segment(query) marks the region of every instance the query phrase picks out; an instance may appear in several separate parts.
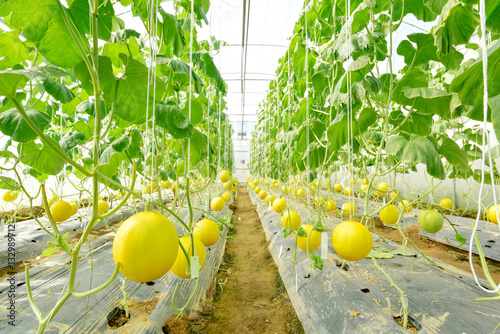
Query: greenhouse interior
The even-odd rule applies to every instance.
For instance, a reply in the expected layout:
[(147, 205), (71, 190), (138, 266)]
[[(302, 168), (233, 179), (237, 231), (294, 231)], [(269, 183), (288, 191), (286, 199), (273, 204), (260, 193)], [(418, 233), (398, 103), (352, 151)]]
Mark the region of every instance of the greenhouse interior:
[(285, 334), (389, 333), (491, 334), (500, 328), (500, 13), (500, 0), (0, 0), (0, 299), (0, 334), (118, 333), (177, 334), (253, 333)]

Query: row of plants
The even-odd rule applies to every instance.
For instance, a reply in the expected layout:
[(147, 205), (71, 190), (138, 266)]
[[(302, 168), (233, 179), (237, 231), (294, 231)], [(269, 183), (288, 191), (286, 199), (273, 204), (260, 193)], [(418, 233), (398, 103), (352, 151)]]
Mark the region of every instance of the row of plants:
[[(237, 181), (230, 177), (233, 156), (231, 138), (232, 129), (225, 111), (226, 85), (213, 59), (223, 43), (218, 40), (198, 41), (196, 31), (208, 22), (209, 1), (175, 0), (169, 13), (161, 0), (65, 0), (13, 0), (0, 2), (0, 16), (9, 29), (0, 31), (0, 47), (3, 56), (0, 60), (0, 130), (2, 134), (0, 188), (6, 189), (2, 199), (20, 206), (29, 205), (31, 215), (45, 232), (53, 237), (51, 252), (62, 250), (69, 256), (68, 283), (50, 312), (42, 315), (32, 295), (28, 266), (25, 271), (27, 295), (38, 323), (37, 333), (43, 333), (68, 298), (86, 298), (108, 287), (120, 272), (126, 277), (122, 289), (126, 301), (125, 283), (127, 279), (139, 282), (147, 282), (160, 278), (170, 270), (179, 277), (196, 279), (205, 261), (206, 247), (216, 243), (221, 229), (230, 225), (229, 218), (217, 219), (216, 212), (223, 209), (236, 190)], [(78, 283), (76, 279), (81, 250), (94, 226), (137, 200), (145, 203), (145, 211), (133, 215), (116, 230), (113, 246), (115, 269), (111, 277), (102, 285), (84, 292), (77, 291)], [(71, 244), (57, 227), (76, 213), (83, 200), (89, 211), (79, 210), (85, 224), (78, 240)], [(131, 29), (115, 11), (118, 7), (130, 11), (143, 22), (143, 32)], [(49, 225), (44, 224), (33, 211), (34, 205), (42, 203)], [(64, 183), (70, 183), (76, 191), (67, 194), (61, 190)], [(35, 180), (37, 185), (34, 190), (25, 185)], [(201, 213), (205, 219), (195, 222), (196, 213)], [(181, 219), (181, 210), (188, 210), (187, 218)], [(7, 223), (15, 223), (15, 213)], [(181, 226), (179, 235), (174, 226)], [(172, 197), (171, 207), (166, 197)], [(81, 201), (73, 200), (76, 193)]]
[[(481, 185), (479, 197), (474, 199), (479, 207), (474, 233), (486, 205), (481, 199), (483, 184), (495, 186), (499, 176), (495, 161), (499, 156), (499, 146), (491, 147), (500, 137), (497, 119), (500, 114), (499, 66), (500, 62), (500, 1), (481, 2), (452, 0), (430, 1), (361, 0), (357, 1), (308, 0), (290, 38), (290, 46), (279, 62), (275, 79), (271, 81), (267, 97), (259, 106), (259, 120), (252, 137), (249, 185), (278, 212), (284, 212), (283, 236), (296, 235), (296, 246), (308, 251), (312, 268), (322, 268), (322, 260), (313, 253), (319, 246), (321, 232), (329, 230), (324, 218), (332, 213), (343, 214), (349, 218), (334, 229), (331, 236), (334, 249), (343, 260), (356, 261), (369, 255), (373, 240), (367, 228), (372, 227), (374, 216), (379, 216), (384, 223), (398, 228), (404, 240), (415, 248), (405, 234), (401, 224), (402, 216), (449, 179), (473, 179)], [(450, 199), (444, 199), (441, 210), (427, 210), (419, 214), (419, 223), (426, 232), (437, 233), (443, 225), (443, 211), (454, 205)], [(421, 189), (405, 189), (406, 199), (396, 187), (396, 179), (417, 171), (418, 166), (424, 166), (428, 184)], [(276, 203), (292, 203), (304, 197), (302, 201), (311, 212), (303, 224), (297, 213)], [(406, 328), (408, 311), (404, 293), (371, 255), (374, 265), (388, 278), (395, 289), (400, 293)], [(471, 244), (476, 244), (489, 285), (496, 293), (497, 285), (490, 277), (477, 235), (473, 233)], [(406, 34), (411, 16), (433, 27), (427, 31), (419, 28), (416, 33)], [(489, 222), (498, 223), (498, 207), (494, 202), (488, 212)], [(341, 210), (337, 208), (335, 200), (341, 190), (349, 200)], [(395, 71), (396, 56), (404, 57), (404, 68)], [(313, 249), (299, 247), (304, 240), (315, 242)], [(362, 200), (364, 211), (358, 213), (354, 199)], [(457, 232), (456, 241), (462, 245), (467, 240)], [(282, 198), (268, 198), (270, 189)], [(483, 58), (489, 61), (483, 74)], [(395, 35), (405, 37), (397, 44)], [(373, 205), (372, 200), (378, 200), (380, 205)], [(484, 98), (485, 85), (488, 95)]]

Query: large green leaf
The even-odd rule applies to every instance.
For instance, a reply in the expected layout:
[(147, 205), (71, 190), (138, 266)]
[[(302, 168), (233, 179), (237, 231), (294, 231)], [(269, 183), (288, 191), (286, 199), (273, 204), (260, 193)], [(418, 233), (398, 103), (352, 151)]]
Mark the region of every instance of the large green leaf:
[(17, 88), (23, 88), (28, 81), (26, 77), (22, 74), (11, 73), (10, 71), (2, 71), (0, 74), (0, 95), (3, 95), (11, 99), (15, 99)]
[(73, 131), (76, 131), (82, 133), (85, 137), (85, 141), (91, 140), (94, 134), (93, 127), (93, 119), (91, 116), (91, 118), (88, 125), (84, 119), (80, 120), (72, 126)]
[[(473, 106), (473, 109), (469, 112), (468, 116), (474, 120), (483, 121), (483, 93), (484, 89), (483, 78), (483, 64), (480, 57), (473, 65), (453, 80), (450, 86), (450, 91), (458, 93), (460, 99), (463, 104)], [(490, 99), (500, 94), (500, 41), (497, 41), (495, 45), (488, 51), (488, 69), (487, 73), (488, 85), (488, 95)]]
[(126, 54), (130, 56), (132, 56), (128, 49), (126, 44), (124, 43), (113, 43), (109, 42), (104, 45), (102, 53), (102, 56), (107, 57), (111, 60), (112, 64), (116, 67), (121, 67), (123, 64), (121, 57), (120, 59), (120, 54)]
[[(406, 65), (410, 65), (413, 61), (414, 66), (427, 63), (431, 60), (436, 61), (438, 60), (436, 55), (437, 49), (434, 43), (434, 39), (431, 34), (415, 33), (407, 36), (409, 41), (403, 40), (399, 45), (397, 49), (397, 54), (404, 56)], [(413, 45), (410, 41), (416, 44), (416, 49)]]
[(0, 54), (4, 56), (2, 58), (0, 61), (0, 70), (11, 68), (15, 65), (27, 59), (27, 51), (26, 47), (23, 42), (19, 39), (20, 29), (16, 29), (9, 32), (4, 32), (0, 34)]
[(159, 55), (157, 58), (157, 62), (161, 64), (162, 72), (166, 74), (166, 76), (170, 77), (170, 83), (176, 91), (187, 89), (186, 88), (189, 84), (189, 76), (191, 72), (191, 75), (194, 92), (201, 93), (203, 86), (202, 82), (196, 71), (190, 69), (189, 65), (178, 59), (174, 59)]
[[(99, 61), (98, 72), (100, 87), (104, 95), (105, 100), (111, 105), (116, 82), (116, 78), (113, 72), (113, 68), (111, 60), (109, 57), (99, 56)], [(94, 96), (94, 88), (90, 74), (84, 60), (74, 67), (74, 71), (75, 75), (80, 82), (82, 86), (90, 96)]]
[(66, 68), (73, 67), (83, 59), (63, 20), (63, 15), (69, 15), (68, 10), (59, 5), (59, 0), (18, 0), (5, 2), (0, 7), (0, 16), (4, 17), (12, 13), (10, 17), (10, 24), (16, 28), (22, 28), (22, 32), (24, 37), (35, 44), (39, 52), (50, 62), (55, 65)]
[[(347, 114), (339, 121), (334, 123), (328, 128), (327, 135), (329, 147), (329, 151), (335, 151), (341, 149), (348, 142), (349, 138), (349, 123), (347, 119)], [(357, 120), (355, 119), (353, 120), (351, 125), (352, 129), (351, 138), (361, 135), (368, 130), (369, 126), (375, 123), (377, 119), (377, 113), (373, 109), (369, 108), (365, 108), (360, 114)]]
[[(430, 133), (432, 124), (432, 115), (427, 114), (423, 114), (413, 111), (410, 116), (404, 124), (400, 127), (400, 131), (417, 134), (421, 136), (426, 136)], [(405, 118), (405, 116), (400, 110), (396, 110), (391, 112), (389, 122), (395, 127), (399, 126)]]
[(434, 145), (426, 138), (416, 135), (412, 135), (409, 140), (402, 136), (398, 135), (389, 138), (386, 145), (386, 151), (387, 153), (395, 156), (402, 161), (424, 163), (427, 167), (427, 173), (432, 176), (441, 179), (445, 179), (445, 171), (439, 155)]
[[(202, 95), (199, 96), (191, 99), (191, 116), (190, 123), (194, 126), (198, 125), (203, 119), (204, 113), (207, 109), (207, 99)], [(185, 115), (189, 117), (189, 95), (188, 97), (188, 101), (186, 101), (183, 109), (181, 110), (183, 111)]]
[[(293, 63), (293, 69), (295, 73), (298, 77), (305, 77), (305, 66), (306, 52), (304, 44), (297, 44), (296, 48), (290, 53)], [(312, 50), (308, 50), (308, 68), (311, 69), (314, 67), (315, 62), (315, 58), (311, 54)]]
[(479, 16), (471, 11), (470, 7), (464, 5), (458, 0), (450, 0), (443, 8), (437, 24), (434, 30), (435, 45), (437, 46), (437, 51), (439, 56), (449, 53), (452, 49), (452, 46), (468, 43), (471, 37), (479, 24)]
[(438, 153), (446, 158), (447, 161), (461, 171), (461, 172), (466, 173), (471, 170), (468, 163), (468, 158), (466, 153), (460, 148), (456, 142), (449, 138), (445, 138), (442, 143), (438, 150)]
[(25, 68), (18, 69), (6, 70), (0, 73), (7, 73), (18, 74), (23, 75), (33, 80), (37, 80), (42, 81), (51, 78), (59, 78), (69, 76), (69, 73), (61, 69), (51, 66), (35, 66), (37, 67), (32, 67), (24, 69)]
[(75, 94), (68, 88), (63, 84), (55, 81), (49, 78), (43, 81), (43, 85), (48, 94), (49, 94), (57, 100), (64, 104), (71, 102), (75, 97)]
[(405, 100), (405, 104), (410, 105), (421, 113), (428, 114), (436, 114), (445, 119), (449, 119), (451, 116), (450, 104), (452, 100), (452, 94), (450, 94), (446, 91), (433, 88), (420, 87), (416, 88), (407, 88), (402, 91), (407, 100)]
[(394, 8), (393, 17), (396, 18), (403, 17), (411, 13), (419, 20), (427, 22), (430, 22), (435, 20), (437, 16), (431, 9), (433, 8), (423, 4), (429, 1), (427, 0), (402, 0), (394, 2)]
[(500, 1), (498, 0), (492, 0), (488, 1), (484, 1), (486, 2), (486, 26), (487, 30), (488, 30), (495, 34), (500, 34)]
[[(207, 137), (202, 133), (195, 128), (193, 131), (192, 137), (190, 139), (190, 160), (191, 168), (196, 168), (196, 165), (206, 158), (207, 154)], [(188, 149), (188, 141), (184, 141), (184, 150), (187, 155)]]
[[(395, 81), (393, 85), (393, 97), (394, 101), (400, 104), (407, 105), (412, 105), (412, 101), (408, 100), (405, 95), (403, 91), (407, 88), (428, 87), (428, 83), (426, 74), (421, 70), (415, 67), (406, 73), (404, 77), (400, 79)], [(383, 88), (384, 91), (388, 92), (389, 88), (389, 82), (390, 74), (385, 74), (381, 76)]]
[(170, 103), (165, 105), (163, 104), (157, 104), (156, 107), (155, 116), (156, 124), (166, 130), (171, 134), (173, 138), (177, 139), (188, 138), (192, 137), (193, 133), (193, 127), (190, 123), (187, 116), (185, 115), (177, 105)]
[[(317, 120), (313, 120), (307, 124), (302, 125), (295, 140), (297, 144), (297, 150), (300, 152), (304, 152), (310, 143), (317, 141), (316, 138), (321, 139), (322, 136), (326, 129), (326, 125), (324, 123)], [(307, 139), (307, 134), (309, 131), (309, 139)]]
[[(159, 78), (156, 79), (156, 92), (154, 92), (154, 85), (148, 85), (148, 68), (143, 64), (121, 53), (120, 56), (125, 65), (125, 72), (118, 82), (117, 93), (117, 97), (115, 107), (115, 114), (126, 121), (136, 124), (142, 124), (150, 117), (153, 111), (154, 100), (153, 97), (155, 95), (156, 101), (160, 101), (165, 90), (165, 83)], [(148, 98), (148, 89), (149, 91), (149, 101)]]
[(226, 88), (225, 83), (219, 71), (215, 65), (212, 58), (210, 54), (205, 52), (194, 52), (193, 55), (193, 62), (209, 77), (214, 80), (217, 88), (224, 94), (226, 93)]
[[(34, 130), (27, 123), (17, 109), (11, 109), (0, 114), (0, 131), (5, 135), (10, 136), (14, 141), (25, 143), (36, 139), (38, 136)], [(25, 110), (29, 119), (42, 131), (50, 124), (51, 118), (46, 114), (35, 109), (28, 109)]]
[(184, 53), (184, 46), (186, 43), (182, 29), (177, 20), (173, 15), (166, 13), (162, 13), (163, 21), (163, 40), (166, 46), (172, 46), (173, 54), (177, 56), (177, 57), (181, 57)]
[(15, 68), (11, 70), (5, 70), (0, 72), (0, 94), (13, 99), (16, 95), (16, 89), (21, 88), (28, 82), (28, 78), (34, 80), (38, 80), (43, 81), (51, 78), (68, 76), (68, 73), (60, 69), (49, 66), (41, 66), (23, 69), (20, 65), (21, 69)]
[[(69, 11), (77, 27), (82, 34), (90, 34), (90, 9), (88, 0), (73, 0), (69, 7)], [(114, 11), (112, 2), (107, 0), (99, 0), (98, 21), (98, 37), (103, 40), (109, 40), (111, 36), (112, 26), (112, 19), (114, 16)]]
[[(66, 162), (60, 157), (50, 148), (41, 144), (37, 144), (33, 141), (21, 145), (18, 145), (18, 152), (21, 158), (21, 162), (43, 174), (56, 175), (61, 172)], [(60, 148), (59, 144), (51, 139), (48, 139), (51, 143), (53, 145)]]

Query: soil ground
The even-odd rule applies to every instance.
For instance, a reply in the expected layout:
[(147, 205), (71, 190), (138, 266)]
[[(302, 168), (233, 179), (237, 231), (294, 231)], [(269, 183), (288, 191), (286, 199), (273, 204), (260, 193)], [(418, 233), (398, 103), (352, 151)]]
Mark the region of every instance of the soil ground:
[(173, 317), (165, 323), (164, 332), (169, 334), (214, 333), (271, 333), (289, 333), (297, 334), (304, 333), (302, 326), (295, 312), (287, 294), (276, 266), (268, 249), (268, 244), (259, 217), (254, 208), (245, 186), (241, 186), (233, 207), (234, 211), (232, 222), (234, 227), (230, 232), (234, 239), (227, 242), (223, 263), (218, 273), (213, 299), (209, 298), (200, 317), (196, 318), (177, 318)]

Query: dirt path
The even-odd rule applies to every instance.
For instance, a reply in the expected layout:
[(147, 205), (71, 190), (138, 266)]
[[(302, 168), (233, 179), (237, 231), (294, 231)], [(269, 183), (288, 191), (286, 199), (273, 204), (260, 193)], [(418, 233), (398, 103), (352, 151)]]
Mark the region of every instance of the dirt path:
[(299, 334), (304, 332), (287, 294), (277, 269), (267, 248), (268, 244), (258, 216), (253, 206), (245, 187), (241, 186), (235, 204), (234, 216), (232, 220), (234, 227), (230, 233), (235, 239), (227, 241), (223, 264), (218, 273), (216, 290), (213, 300), (206, 304), (203, 317), (194, 319), (171, 319), (166, 323), (165, 332), (170, 334), (201, 333), (239, 333), (288, 333)]

